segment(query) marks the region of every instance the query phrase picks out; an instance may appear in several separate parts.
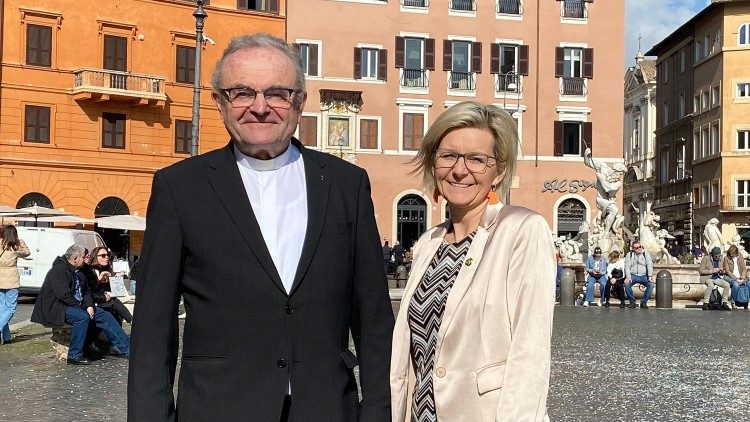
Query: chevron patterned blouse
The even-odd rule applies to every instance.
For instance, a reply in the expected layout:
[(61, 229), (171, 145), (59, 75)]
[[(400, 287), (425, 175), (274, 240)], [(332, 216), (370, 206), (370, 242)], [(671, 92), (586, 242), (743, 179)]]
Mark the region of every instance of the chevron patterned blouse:
[(474, 235), (472, 233), (456, 244), (443, 243), (433, 258), (428, 269), (414, 293), (408, 309), (408, 321), (411, 333), (410, 350), (411, 359), (414, 366), (416, 382), (412, 400), (412, 422), (438, 421), (434, 399), (433, 380), (434, 360), (436, 343), (448, 295), (463, 263)]

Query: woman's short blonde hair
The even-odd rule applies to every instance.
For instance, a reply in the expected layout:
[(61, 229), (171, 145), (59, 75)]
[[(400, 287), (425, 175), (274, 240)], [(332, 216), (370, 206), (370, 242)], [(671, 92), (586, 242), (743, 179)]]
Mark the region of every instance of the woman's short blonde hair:
[(503, 165), (506, 171), (500, 184), (496, 189), (500, 195), (504, 195), (510, 187), (516, 168), (518, 149), (518, 137), (516, 124), (513, 118), (505, 111), (493, 105), (486, 105), (472, 101), (457, 103), (445, 111), (434, 121), (425, 135), (421, 146), (417, 154), (411, 162), (417, 166), (412, 173), (417, 174), (421, 173), (425, 187), (430, 191), (435, 187), (434, 162), (437, 150), (442, 140), (450, 131), (462, 128), (486, 129), (493, 135), (494, 143), (494, 156), (498, 161), (498, 165)]

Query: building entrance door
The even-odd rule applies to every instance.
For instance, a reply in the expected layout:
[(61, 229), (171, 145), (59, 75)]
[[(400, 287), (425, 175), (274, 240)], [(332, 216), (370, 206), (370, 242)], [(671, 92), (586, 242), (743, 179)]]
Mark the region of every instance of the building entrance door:
[(568, 239), (570, 239), (576, 236), (582, 223), (586, 221), (586, 209), (583, 203), (576, 199), (571, 198), (565, 200), (558, 206), (557, 213), (557, 237), (564, 236)]
[(397, 240), (408, 250), (426, 230), (426, 220), (427, 204), (419, 195), (410, 194), (403, 197), (399, 202), (397, 206)]

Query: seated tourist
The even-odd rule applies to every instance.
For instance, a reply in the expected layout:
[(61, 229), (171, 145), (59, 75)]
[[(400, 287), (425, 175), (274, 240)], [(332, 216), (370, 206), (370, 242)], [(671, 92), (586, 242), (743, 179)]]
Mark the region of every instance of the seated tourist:
[(32, 314), (31, 321), (47, 326), (60, 326), (67, 324), (72, 326), (67, 362), (73, 365), (88, 365), (91, 361), (83, 355), (89, 341), (93, 340), (92, 331), (100, 328), (125, 357), (130, 355), (130, 339), (111, 314), (95, 306), (84, 275), (80, 270), (86, 259), (85, 247), (78, 245), (72, 245), (66, 251), (64, 255), (56, 259), (47, 274), (41, 288)]
[(602, 252), (601, 248), (597, 246), (594, 250), (594, 254), (587, 258), (585, 269), (588, 275), (587, 281), (586, 294), (583, 306), (587, 307), (590, 303), (594, 302), (594, 287), (597, 282), (600, 286), (601, 297), (600, 301), (603, 305), (604, 301), (604, 293), (607, 280), (607, 269), (608, 263), (602, 256)]
[(725, 280), (730, 283), (731, 293), (731, 298), (732, 308), (735, 309), (736, 307), (734, 303), (737, 290), (740, 285), (745, 285), (747, 278), (747, 268), (744, 258), (740, 256), (739, 249), (735, 244), (728, 247), (727, 253), (722, 262), (722, 268)]
[(620, 301), (620, 308), (625, 308), (625, 299), (624, 282), (625, 278), (624, 271), (624, 258), (620, 258), (620, 252), (616, 250), (610, 253), (608, 257), (609, 261), (607, 268), (607, 283), (604, 289), (604, 306), (609, 308), (610, 304), (609, 301), (612, 289), (614, 289), (616, 296)]
[(715, 247), (711, 250), (710, 255), (704, 256), (700, 263), (699, 272), (702, 282), (707, 285), (704, 294), (702, 310), (710, 310), (709, 301), (714, 285), (718, 286), (723, 288), (721, 309), (731, 311), (728, 302), (731, 297), (730, 283), (723, 279), (724, 273), (721, 264), (721, 248)]
[(644, 285), (646, 289), (641, 302), (641, 308), (648, 309), (647, 303), (651, 296), (653, 289), (653, 262), (651, 256), (644, 248), (640, 241), (637, 241), (632, 244), (632, 250), (626, 254), (624, 270), (625, 274), (625, 290), (630, 303), (629, 308), (636, 308), (636, 304), (632, 286), (638, 284)]
[(131, 313), (117, 297), (112, 296), (109, 284), (109, 278), (112, 273), (112, 269), (110, 263), (110, 256), (106, 247), (96, 247), (88, 260), (81, 269), (84, 274), (94, 302), (97, 306), (112, 313), (121, 324), (122, 319), (132, 324), (133, 317)]

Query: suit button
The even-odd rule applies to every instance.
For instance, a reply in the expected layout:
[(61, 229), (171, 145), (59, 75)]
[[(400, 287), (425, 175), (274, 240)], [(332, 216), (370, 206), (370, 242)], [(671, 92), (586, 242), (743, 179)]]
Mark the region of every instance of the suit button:
[(278, 359), (276, 363), (279, 368), (285, 368), (287, 365), (287, 361), (286, 363), (285, 359)]
[(435, 371), (435, 375), (439, 378), (443, 378), (446, 374), (446, 372), (444, 368), (442, 367), (438, 367)]
[(288, 314), (293, 314), (294, 310), (294, 308), (290, 305), (286, 305), (285, 308), (285, 312)]

